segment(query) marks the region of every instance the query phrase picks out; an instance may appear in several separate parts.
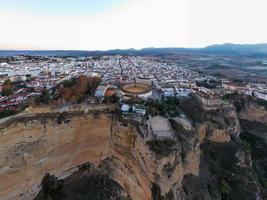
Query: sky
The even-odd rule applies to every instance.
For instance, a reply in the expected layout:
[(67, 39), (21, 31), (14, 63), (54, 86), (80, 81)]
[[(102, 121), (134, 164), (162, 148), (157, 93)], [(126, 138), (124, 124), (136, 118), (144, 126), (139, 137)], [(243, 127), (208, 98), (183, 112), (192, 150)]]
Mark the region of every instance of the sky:
[(267, 0), (0, 0), (0, 49), (7, 50), (99, 50), (156, 47), (202, 47), (213, 44), (230, 43), (236, 43), (240, 44), (249, 43), (267, 43), (267, 29), (266, 24), (267, 14), (266, 10), (267, 4)]

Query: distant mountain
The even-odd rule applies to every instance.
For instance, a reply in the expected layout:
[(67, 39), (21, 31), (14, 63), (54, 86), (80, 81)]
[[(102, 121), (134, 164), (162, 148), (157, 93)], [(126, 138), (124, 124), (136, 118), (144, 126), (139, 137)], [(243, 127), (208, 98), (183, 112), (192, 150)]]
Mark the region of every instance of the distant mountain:
[(214, 64), (208, 67), (205, 67), (205, 70), (223, 70), (234, 69), (232, 67), (218, 64)]
[(104, 51), (78, 51), (68, 50), (38, 51), (10, 51), (0, 50), (0, 56), (12, 56), (21, 55), (42, 56), (88, 56), (111, 55), (118, 55), (116, 54), (125, 55), (163, 55), (170, 54), (185, 53), (208, 54), (212, 54), (235, 55), (258, 56), (267, 56), (267, 43), (263, 44), (234, 44), (226, 43), (228, 44), (214, 45), (208, 46), (204, 48), (144, 48), (139, 50), (133, 49), (119, 49)]
[(200, 51), (207, 53), (222, 54), (228, 54), (247, 55), (267, 55), (267, 43), (263, 44), (236, 44), (226, 43), (228, 44), (216, 45), (212, 45), (202, 49)]

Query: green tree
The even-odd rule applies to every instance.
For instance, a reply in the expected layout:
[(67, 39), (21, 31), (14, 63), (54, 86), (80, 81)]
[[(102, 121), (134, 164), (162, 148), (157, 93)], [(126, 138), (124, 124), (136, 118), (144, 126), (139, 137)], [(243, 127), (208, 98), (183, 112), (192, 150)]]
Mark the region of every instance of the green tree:
[(48, 90), (44, 89), (41, 94), (40, 98), (40, 102), (46, 104), (48, 104), (50, 99), (50, 96)]
[(7, 80), (3, 83), (2, 92), (3, 96), (8, 96), (12, 95), (13, 91), (12, 88), (12, 84), (10, 80), (9, 79)]
[(132, 113), (133, 111), (132, 105), (129, 109), (129, 113)]

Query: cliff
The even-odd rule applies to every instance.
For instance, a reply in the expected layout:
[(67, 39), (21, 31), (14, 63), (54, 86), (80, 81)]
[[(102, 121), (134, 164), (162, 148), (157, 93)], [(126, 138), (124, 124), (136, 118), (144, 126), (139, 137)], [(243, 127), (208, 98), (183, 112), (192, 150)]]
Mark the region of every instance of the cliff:
[(106, 160), (98, 167), (91, 163), (86, 163), (80, 166), (78, 170), (63, 180), (58, 179), (52, 175), (46, 174), (42, 181), (42, 188), (35, 200), (47, 199), (56, 199), (77, 200), (83, 200), (92, 199), (96, 200), (113, 199), (121, 199), (128, 200), (129, 196), (120, 185), (113, 180), (106, 174), (109, 169), (108, 165), (108, 160)]
[(183, 176), (188, 173), (198, 175), (199, 157), (199, 149), (198, 136), (196, 131), (187, 131), (180, 126), (176, 124), (180, 129), (176, 127), (177, 141), (155, 141), (152, 143), (146, 143), (143, 139), (135, 126), (129, 124), (124, 128), (120, 122), (117, 122), (114, 127), (114, 131), (112, 137), (112, 160), (114, 165), (113, 170), (113, 178), (123, 185), (127, 188), (132, 199), (151, 199), (155, 195), (152, 189), (156, 186), (160, 189), (159, 196), (177, 199), (182, 199), (184, 194), (183, 193), (182, 184)]
[[(158, 185), (161, 191), (158, 195), (162, 196), (171, 195), (178, 198), (183, 197), (182, 182), (183, 176), (188, 173), (198, 175), (199, 155), (198, 135), (196, 130), (191, 131), (187, 131), (180, 126), (176, 127), (177, 131), (177, 138), (179, 141), (172, 145), (171, 149), (167, 154), (155, 151), (152, 144), (147, 144), (139, 134), (137, 124), (126, 123), (115, 118), (109, 113), (104, 112), (87, 114), (83, 112), (76, 112), (54, 113), (47, 112), (36, 114), (30, 114), (20, 115), (1, 123), (1, 127), (0, 146), (1, 150), (0, 161), (1, 170), (0, 177), (1, 182), (0, 189), (0, 196), (4, 199), (31, 199), (37, 194), (40, 189), (42, 177), (47, 173), (52, 174), (60, 180), (65, 178), (74, 173), (77, 173), (77, 167), (88, 162), (92, 163), (96, 166), (100, 166), (104, 163), (109, 166), (106, 175), (121, 186), (124, 193), (129, 195), (132, 199), (151, 199), (153, 196), (152, 188)], [(155, 145), (165, 145), (163, 141)]]
[(238, 117), (236, 111), (235, 107), (230, 105), (228, 106), (217, 108), (215, 111), (214, 109), (210, 110), (205, 110), (194, 96), (189, 99), (183, 99), (180, 104), (181, 109), (189, 116), (197, 128), (199, 136), (200, 142), (201, 144), (206, 140), (213, 142), (219, 143), (228, 142), (231, 140), (231, 137), (238, 137), (240, 133), (240, 125)]
[[(246, 96), (233, 95), (230, 100), (233, 106), (226, 108), (222, 108), (211, 111), (206, 111), (192, 99), (186, 102), (182, 102), (182, 106), (200, 129), (199, 130), (200, 137), (202, 142), (200, 148), (201, 152), (201, 156), (199, 168), (199, 176), (188, 175), (184, 176), (183, 185), (187, 199), (248, 199), (266, 199), (266, 173), (267, 169), (266, 160), (266, 140), (262, 140), (267, 136), (266, 117), (267, 112), (264, 107), (259, 105), (256, 100)], [(193, 105), (193, 109), (190, 109), (189, 105)], [(211, 126), (213, 129), (206, 129)]]
[(223, 107), (215, 110), (205, 110), (197, 100), (193, 97), (181, 100), (179, 106), (186, 116), (186, 120), (190, 128), (185, 128), (181, 120), (169, 120), (174, 133), (174, 138), (169, 140), (144, 140), (141, 125), (130, 121), (122, 120), (117, 113), (110, 109), (83, 111), (83, 109), (73, 110), (58, 113), (54, 111), (47, 110), (40, 113), (33, 110), (0, 123), (1, 130), (0, 135), (0, 199), (45, 199), (52, 196), (61, 199), (81, 199), (93, 196), (97, 199), (107, 199), (111, 196), (115, 199), (172, 199), (184, 200), (199, 199), (266, 199), (267, 178), (266, 151), (266, 139), (267, 131), (266, 121), (267, 111), (252, 99), (239, 96), (232, 99), (232, 106)]
[(74, 113), (67, 113), (62, 118), (62, 114), (39, 114), (29, 117), (25, 117), (21, 116), (6, 122), (0, 133), (0, 193), (1, 199), (32, 199), (39, 190), (39, 185), (44, 175), (48, 172), (58, 177), (64, 177), (73, 172), (76, 166), (80, 165), (88, 161), (95, 163), (99, 163), (101, 159), (107, 158), (109, 151), (109, 145), (111, 122), (111, 114), (100, 114), (96, 116), (92, 114)]

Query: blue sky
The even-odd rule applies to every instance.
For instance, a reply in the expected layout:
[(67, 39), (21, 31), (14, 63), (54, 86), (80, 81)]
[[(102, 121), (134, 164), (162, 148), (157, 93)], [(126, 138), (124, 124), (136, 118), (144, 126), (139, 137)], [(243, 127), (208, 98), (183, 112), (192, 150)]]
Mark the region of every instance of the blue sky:
[(11, 11), (30, 12), (43, 14), (58, 15), (79, 15), (94, 14), (100, 12), (104, 12), (104, 11), (120, 4), (128, 0), (0, 0), (0, 10)]

